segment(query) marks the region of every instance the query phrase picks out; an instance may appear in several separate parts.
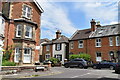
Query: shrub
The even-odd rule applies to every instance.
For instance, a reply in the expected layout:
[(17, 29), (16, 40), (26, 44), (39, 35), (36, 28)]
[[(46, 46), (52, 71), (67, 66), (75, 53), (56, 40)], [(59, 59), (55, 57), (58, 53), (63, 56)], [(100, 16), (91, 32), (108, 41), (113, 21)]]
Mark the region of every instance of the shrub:
[(60, 62), (59, 59), (55, 58), (49, 58), (49, 60), (55, 64), (55, 63), (59, 63)]
[(69, 56), (70, 61), (72, 59), (78, 58), (82, 58), (86, 60), (90, 61), (91, 57), (89, 54), (83, 53), (81, 54), (73, 54)]
[(3, 61), (2, 64), (2, 66), (16, 66), (16, 63), (8, 61)]

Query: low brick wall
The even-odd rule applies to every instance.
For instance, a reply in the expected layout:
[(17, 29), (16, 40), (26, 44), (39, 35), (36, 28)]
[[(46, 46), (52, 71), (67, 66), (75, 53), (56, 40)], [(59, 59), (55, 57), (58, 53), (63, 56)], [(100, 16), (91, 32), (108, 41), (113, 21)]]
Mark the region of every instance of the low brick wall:
[[(2, 66), (2, 71), (15, 70), (17, 70), (17, 72), (28, 69), (33, 69), (33, 71), (36, 67), (36, 65), (32, 65), (34, 66)], [(45, 70), (49, 70), (50, 69), (48, 65), (37, 65), (37, 67), (45, 67)]]

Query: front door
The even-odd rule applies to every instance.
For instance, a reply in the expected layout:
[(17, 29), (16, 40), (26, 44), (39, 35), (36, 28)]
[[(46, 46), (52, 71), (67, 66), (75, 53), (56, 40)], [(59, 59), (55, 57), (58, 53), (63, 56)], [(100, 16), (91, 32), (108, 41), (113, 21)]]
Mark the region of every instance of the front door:
[(25, 48), (24, 51), (24, 58), (23, 62), (26, 63), (31, 63), (31, 49), (29, 48)]

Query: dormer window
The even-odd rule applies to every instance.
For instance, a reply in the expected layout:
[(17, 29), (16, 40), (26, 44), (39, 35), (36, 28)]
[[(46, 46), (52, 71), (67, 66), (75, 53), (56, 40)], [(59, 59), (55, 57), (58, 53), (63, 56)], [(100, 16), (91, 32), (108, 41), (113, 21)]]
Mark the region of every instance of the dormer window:
[(16, 30), (16, 37), (21, 37), (22, 31), (22, 25), (17, 25)]
[(26, 5), (24, 5), (23, 8), (23, 17), (28, 18), (30, 19), (31, 17), (32, 8)]

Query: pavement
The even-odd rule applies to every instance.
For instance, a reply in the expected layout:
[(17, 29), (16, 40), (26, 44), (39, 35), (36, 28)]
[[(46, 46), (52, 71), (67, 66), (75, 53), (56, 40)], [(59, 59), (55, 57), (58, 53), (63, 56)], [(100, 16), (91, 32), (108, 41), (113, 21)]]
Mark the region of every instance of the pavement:
[(91, 68), (87, 69), (71, 68), (58, 67), (54, 67), (52, 68), (48, 71), (41, 71), (35, 72), (31, 70), (32, 71), (28, 70), (30, 71), (25, 71), (18, 73), (14, 74), (4, 75), (2, 77), (3, 79), (1, 80), (7, 80), (5, 79), (9, 80), (13, 80), (13, 78), (18, 79), (26, 79), (28, 78), (33, 80), (33, 79), (37, 80), (36, 79), (40, 80), (39, 79), (47, 80), (45, 79), (52, 79), (52, 80), (57, 78), (58, 79), (64, 78), (63, 80), (68, 78), (71, 79), (76, 79), (78, 78), (82, 80), (85, 79), (89, 80), (87, 79), (95, 80), (93, 79), (98, 80), (102, 80), (100, 79), (105, 80), (120, 80), (120, 78), (119, 74), (116, 74), (114, 70), (104, 69), (98, 70), (100, 69), (93, 69)]

